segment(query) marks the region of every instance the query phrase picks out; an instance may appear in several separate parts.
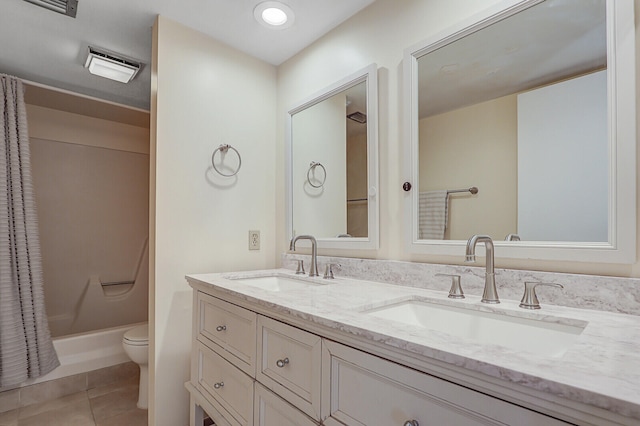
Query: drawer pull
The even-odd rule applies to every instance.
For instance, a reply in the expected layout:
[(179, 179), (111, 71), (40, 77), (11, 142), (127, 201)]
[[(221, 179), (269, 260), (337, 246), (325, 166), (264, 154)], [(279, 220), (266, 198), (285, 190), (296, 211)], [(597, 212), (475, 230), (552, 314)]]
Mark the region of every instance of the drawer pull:
[(223, 387), (224, 386), (224, 382), (218, 382), (213, 385), (215, 389), (219, 389)]
[(408, 420), (402, 425), (405, 426), (419, 426), (419, 424), (417, 420)]
[(277, 360), (276, 363), (277, 367), (282, 368), (289, 363), (289, 359), (288, 357), (286, 358)]
[(221, 325), (216, 327), (216, 331), (220, 332), (222, 331), (226, 331), (226, 325)]

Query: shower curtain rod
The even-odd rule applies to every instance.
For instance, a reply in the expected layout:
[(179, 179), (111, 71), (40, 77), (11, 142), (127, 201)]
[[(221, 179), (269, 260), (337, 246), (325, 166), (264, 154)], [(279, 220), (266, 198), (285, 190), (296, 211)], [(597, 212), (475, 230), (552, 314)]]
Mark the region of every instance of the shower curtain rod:
[(140, 112), (147, 113), (151, 112), (148, 110), (107, 100), (84, 94), (52, 86), (45, 84), (32, 81), (24, 79), (20, 79), (24, 84), (49, 90), (64, 94), (80, 97), (85, 99), (104, 103), (119, 107), (125, 108)]

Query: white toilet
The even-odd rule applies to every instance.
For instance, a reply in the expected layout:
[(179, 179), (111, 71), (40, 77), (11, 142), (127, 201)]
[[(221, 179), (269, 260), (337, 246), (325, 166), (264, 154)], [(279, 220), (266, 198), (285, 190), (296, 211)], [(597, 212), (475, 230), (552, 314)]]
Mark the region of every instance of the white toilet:
[(138, 398), (137, 407), (143, 409), (148, 409), (148, 351), (149, 346), (148, 339), (148, 324), (144, 324), (133, 328), (124, 333), (122, 344), (125, 352), (131, 360), (139, 365), (140, 369), (139, 397)]

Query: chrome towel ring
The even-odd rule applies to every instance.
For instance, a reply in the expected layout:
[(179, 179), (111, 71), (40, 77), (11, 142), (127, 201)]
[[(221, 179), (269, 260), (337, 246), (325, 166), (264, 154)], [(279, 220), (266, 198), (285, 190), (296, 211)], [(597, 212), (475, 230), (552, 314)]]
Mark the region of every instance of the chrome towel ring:
[[(242, 163), (241, 156), (236, 148), (228, 144), (222, 144), (214, 150), (211, 160), (212, 166), (217, 173), (225, 177), (231, 177), (236, 175), (240, 169)], [(215, 155), (219, 150), (222, 156), (227, 153), (230, 149), (234, 151), (238, 158), (238, 165), (235, 171), (230, 174), (226, 174), (221, 171), (216, 167), (215, 162)]]
[[(315, 188), (319, 188), (323, 187), (327, 176), (325, 167), (319, 162), (312, 161), (309, 168), (307, 172), (307, 180), (309, 184), (310, 185)], [(315, 185), (311, 180), (311, 176), (310, 175), (313, 170), (315, 174), (315, 168), (318, 167), (318, 166), (322, 168), (323, 172), (323, 178), (320, 184), (319, 185)], [(319, 181), (321, 180), (317, 179), (315, 180)]]

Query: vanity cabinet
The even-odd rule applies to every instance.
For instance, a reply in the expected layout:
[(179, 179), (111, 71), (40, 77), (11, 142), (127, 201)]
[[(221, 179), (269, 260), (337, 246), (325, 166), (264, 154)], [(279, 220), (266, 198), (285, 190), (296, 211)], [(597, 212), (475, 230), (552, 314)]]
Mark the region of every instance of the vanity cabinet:
[(317, 426), (318, 424), (310, 419), (295, 408), (264, 387), (260, 383), (256, 382), (255, 387), (254, 426)]
[(204, 394), (211, 395), (221, 406), (229, 421), (245, 426), (252, 424), (253, 414), (253, 404), (254, 390), (252, 378), (239, 369), (202, 343), (197, 343), (197, 359), (198, 373), (196, 387)]
[(252, 425), (293, 426), (316, 425), (320, 422), (321, 370), (321, 337), (274, 320), (197, 290), (194, 294), (193, 338), (191, 364), (191, 380), (185, 385), (191, 396), (191, 426), (202, 425), (203, 410), (219, 425), (248, 426)]
[(321, 337), (263, 316), (258, 316), (258, 344), (259, 352), (256, 379), (275, 392), (282, 396), (315, 420), (321, 420), (320, 410), (321, 394)]
[(268, 311), (258, 313), (196, 290), (194, 297), (194, 329), (191, 380), (185, 385), (191, 395), (191, 426), (202, 425), (203, 408), (218, 425), (267, 426), (357, 425), (361, 426), (390, 425), (446, 425), (467, 426), (490, 425), (556, 426), (569, 424), (540, 413), (456, 384), (346, 345), (315, 332), (310, 332), (269, 317)]
[(194, 321), (194, 328), (197, 332), (197, 340), (218, 349), (218, 353), (223, 357), (250, 376), (254, 376), (256, 363), (256, 327), (257, 315), (253, 312), (198, 291), (195, 304), (194, 311), (197, 315)]
[(324, 398), (329, 406), (329, 415), (324, 424), (330, 426), (353, 425), (445, 425), (468, 426), (493, 425), (533, 425), (556, 426), (568, 424), (547, 416), (500, 400), (432, 376), (331, 341), (325, 341), (325, 350), (323, 360), (323, 378), (328, 384)]

